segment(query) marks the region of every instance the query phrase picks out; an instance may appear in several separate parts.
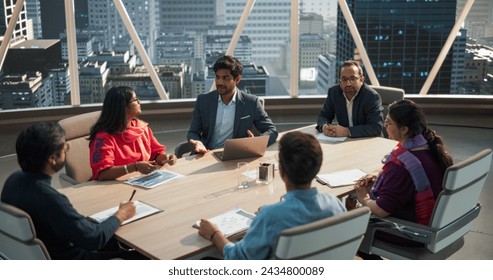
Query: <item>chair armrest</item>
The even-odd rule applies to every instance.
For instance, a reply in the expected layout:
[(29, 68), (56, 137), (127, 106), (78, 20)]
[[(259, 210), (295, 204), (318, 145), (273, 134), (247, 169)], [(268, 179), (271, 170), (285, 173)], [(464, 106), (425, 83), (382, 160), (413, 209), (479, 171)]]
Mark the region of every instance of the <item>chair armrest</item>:
[(419, 224), (412, 222), (392, 217), (383, 218), (372, 216), (369, 223), (369, 229), (371, 229), (372, 240), (376, 231), (381, 231), (403, 238), (425, 244), (432, 242), (433, 238), (436, 233), (436, 230), (428, 226)]
[(60, 173), (59, 175), (61, 188), (62, 187), (66, 187), (76, 185), (80, 183), (76, 181), (76, 180), (64, 173)]

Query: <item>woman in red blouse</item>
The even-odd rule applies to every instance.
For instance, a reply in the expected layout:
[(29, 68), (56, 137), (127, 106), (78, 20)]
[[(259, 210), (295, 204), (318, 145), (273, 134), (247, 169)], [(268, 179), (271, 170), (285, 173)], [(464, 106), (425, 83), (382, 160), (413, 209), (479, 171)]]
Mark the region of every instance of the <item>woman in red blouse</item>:
[(162, 145), (157, 141), (147, 123), (137, 118), (141, 113), (141, 106), (135, 92), (132, 88), (124, 86), (112, 87), (106, 94), (103, 104), (101, 115), (95, 124), (91, 129), (89, 138), (90, 142), (90, 163), (94, 180), (111, 180), (131, 172), (138, 171), (143, 174), (147, 174), (159, 168), (164, 164), (168, 164), (172, 165), (176, 163), (176, 156), (170, 154), (166, 154), (164, 145)]

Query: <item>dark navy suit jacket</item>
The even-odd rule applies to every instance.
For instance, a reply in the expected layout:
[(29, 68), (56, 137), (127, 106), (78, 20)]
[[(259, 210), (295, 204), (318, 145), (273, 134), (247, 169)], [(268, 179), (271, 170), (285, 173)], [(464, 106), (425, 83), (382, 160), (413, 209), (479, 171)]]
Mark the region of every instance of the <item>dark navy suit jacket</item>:
[(321, 127), (326, 123), (331, 124), (335, 117), (339, 125), (350, 128), (350, 137), (360, 137), (383, 136), (383, 108), (381, 99), (378, 93), (366, 84), (363, 84), (353, 103), (353, 111), (352, 116), (353, 122), (353, 126), (349, 127), (349, 123), (346, 103), (346, 99), (342, 90), (339, 85), (334, 86), (329, 89), (328, 94), (317, 120), (317, 130), (321, 132)]
[[(272, 121), (263, 108), (258, 97), (239, 90), (237, 91), (233, 138), (239, 138), (248, 137), (247, 130), (251, 130), (253, 126), (258, 130), (260, 134), (269, 136), (268, 146), (272, 144), (277, 140), (278, 133)], [(212, 135), (214, 131), (218, 104), (219, 93), (215, 91), (205, 94), (198, 95), (193, 112), (190, 127), (187, 135), (187, 139), (199, 140), (209, 149), (211, 145)]]

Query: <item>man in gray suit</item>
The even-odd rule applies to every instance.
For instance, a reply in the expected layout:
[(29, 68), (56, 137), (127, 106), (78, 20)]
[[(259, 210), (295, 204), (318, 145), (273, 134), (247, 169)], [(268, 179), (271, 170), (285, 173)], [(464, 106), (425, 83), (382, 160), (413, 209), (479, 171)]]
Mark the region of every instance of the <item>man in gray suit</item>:
[[(361, 137), (382, 136), (383, 126), (383, 111), (382, 102), (379, 94), (364, 82), (363, 70), (357, 61), (347, 61), (343, 63), (340, 72), (340, 84), (334, 86), (329, 89), (327, 97), (318, 117), (316, 129), (331, 137), (341, 137), (346, 136), (354, 138)], [(338, 123), (337, 125), (331, 124), (335, 117)]]
[(193, 144), (195, 153), (205, 153), (209, 150), (223, 147), (226, 139), (248, 137), (253, 137), (253, 133), (249, 130), (254, 126), (263, 135), (269, 136), (268, 146), (276, 141), (278, 134), (272, 121), (263, 108), (258, 97), (239, 90), (237, 86), (241, 79), (243, 67), (239, 61), (235, 58), (230, 56), (223, 56), (217, 60), (213, 67), (215, 74), (216, 91), (208, 92), (210, 93), (198, 95), (195, 105), (189, 130), (187, 136), (188, 141)]

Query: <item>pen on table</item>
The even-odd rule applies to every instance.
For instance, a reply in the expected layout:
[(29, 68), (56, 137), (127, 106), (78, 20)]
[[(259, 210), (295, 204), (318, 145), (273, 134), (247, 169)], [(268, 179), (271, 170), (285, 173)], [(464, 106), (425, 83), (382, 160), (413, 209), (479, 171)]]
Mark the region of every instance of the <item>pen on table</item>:
[(129, 201), (133, 201), (132, 200), (136, 192), (136, 190), (134, 189), (129, 200)]

